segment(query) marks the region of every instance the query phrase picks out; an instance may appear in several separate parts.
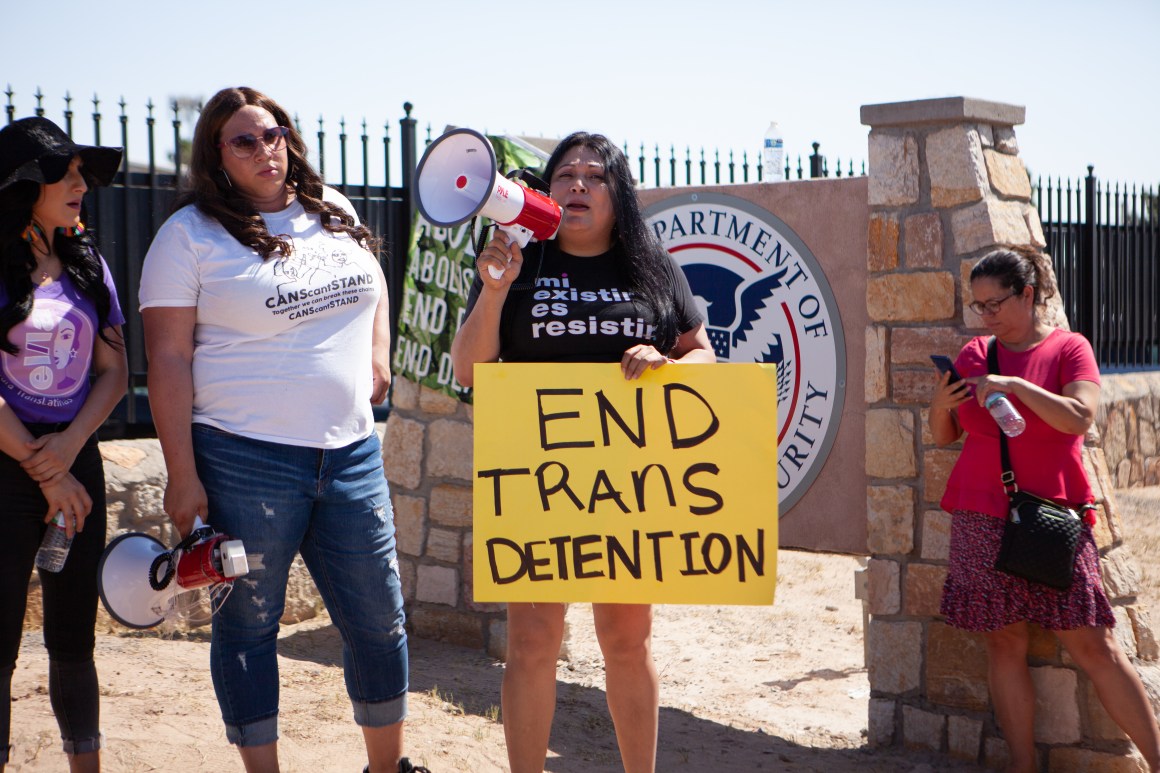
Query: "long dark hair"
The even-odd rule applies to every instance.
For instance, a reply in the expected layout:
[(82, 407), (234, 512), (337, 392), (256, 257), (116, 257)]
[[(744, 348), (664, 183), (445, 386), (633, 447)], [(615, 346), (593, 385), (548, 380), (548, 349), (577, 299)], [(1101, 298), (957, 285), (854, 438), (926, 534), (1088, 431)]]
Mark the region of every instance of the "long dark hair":
[(1046, 254), (1026, 245), (1004, 245), (984, 255), (972, 268), (969, 279), (972, 282), (979, 278), (992, 278), (1016, 294), (1021, 294), (1026, 286), (1034, 288), (1034, 306), (1044, 306), (1048, 300), (1056, 294), (1056, 284), (1050, 258)]
[(665, 279), (669, 274), (665, 266), (671, 259), (644, 221), (635, 192), (630, 165), (623, 152), (603, 135), (577, 131), (560, 142), (551, 155), (545, 167), (545, 179), (549, 181), (569, 150), (580, 146), (594, 152), (603, 162), (615, 219), (613, 234), (614, 257), (635, 299), (639, 300), (653, 313), (656, 349), (664, 354), (670, 352), (676, 344), (678, 332), (673, 290)]
[(290, 129), (286, 143), (288, 159), (287, 182), (306, 211), (320, 215), (323, 228), (332, 233), (346, 233), (369, 249), (376, 249), (370, 228), (356, 224), (353, 217), (336, 205), (323, 201), (323, 181), (306, 159), (307, 148), (289, 115), (279, 104), (260, 92), (248, 87), (222, 89), (210, 99), (203, 108), (195, 129), (188, 175), (175, 205), (175, 210), (193, 203), (203, 214), (216, 220), (240, 243), (257, 251), (263, 260), (276, 253), (287, 256), (292, 252), (291, 244), (283, 236), (270, 234), (263, 219), (249, 200), (231, 184), (222, 169), (219, 144), (222, 127), (239, 110), (247, 106), (257, 106), (269, 112), (280, 125)]
[[(33, 220), (33, 208), (40, 195), (41, 185), (32, 181), (20, 181), (0, 190), (0, 277), (6, 296), (6, 302), (0, 310), (0, 349), (13, 356), (19, 355), (19, 348), (8, 340), (13, 327), (27, 319), (33, 308), (34, 285), (30, 276), (38, 264), (31, 245), (22, 236)], [(61, 261), (63, 271), (69, 276), (79, 293), (94, 303), (98, 321), (97, 329), (101, 339), (118, 350), (123, 349), (123, 341), (110, 337), (105, 331), (110, 325), (111, 295), (104, 281), (103, 269), (97, 254), (95, 241), (91, 231), (76, 235), (58, 228), (54, 234), (45, 234), (52, 242), (52, 248)]]

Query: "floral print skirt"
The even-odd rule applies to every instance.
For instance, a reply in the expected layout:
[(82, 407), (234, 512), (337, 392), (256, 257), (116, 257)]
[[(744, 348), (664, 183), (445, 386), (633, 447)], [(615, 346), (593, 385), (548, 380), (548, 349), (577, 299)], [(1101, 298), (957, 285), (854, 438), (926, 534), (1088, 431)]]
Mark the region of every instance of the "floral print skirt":
[(995, 631), (1018, 621), (1028, 621), (1050, 630), (1067, 630), (1085, 627), (1114, 627), (1115, 619), (1103, 588), (1099, 567), (1099, 556), (1090, 528), (1086, 526), (1081, 530), (1073, 583), (1068, 590), (1057, 590), (993, 569), (1001, 543), (1006, 520), (981, 513), (959, 510), (952, 513), (948, 574), (944, 586), (940, 609), (948, 624), (961, 629), (979, 632)]

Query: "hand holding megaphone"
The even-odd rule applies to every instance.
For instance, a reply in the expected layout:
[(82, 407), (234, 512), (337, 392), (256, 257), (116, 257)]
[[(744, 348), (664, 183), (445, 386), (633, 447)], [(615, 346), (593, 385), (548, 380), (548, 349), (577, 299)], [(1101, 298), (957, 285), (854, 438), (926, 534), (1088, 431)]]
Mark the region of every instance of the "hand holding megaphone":
[[(488, 243), (478, 255), (476, 261), (477, 267), (485, 268), (493, 281), (493, 289), (501, 289), (505, 287), (504, 274), (511, 273), (505, 284), (511, 284), (519, 276), (523, 260), (522, 251), (519, 242), (506, 231), (498, 227)], [(485, 285), (489, 283), (485, 280)]]
[[(455, 227), (480, 214), (489, 218), (522, 249), (533, 239), (544, 241), (555, 237), (562, 217), (561, 207), (546, 195), (509, 180), (499, 173), (495, 152), (487, 138), (472, 129), (461, 128), (449, 131), (431, 143), (424, 153), (416, 170), (414, 190), (418, 207), (424, 218), (436, 226)], [(505, 270), (489, 263), (488, 270), (493, 278), (499, 279)]]
[(111, 616), (126, 627), (143, 629), (158, 625), (176, 609), (176, 600), (181, 594), (209, 586), (214, 590), (228, 587), (237, 577), (262, 568), (261, 554), (247, 554), (241, 541), (216, 532), (196, 517), (193, 531), (170, 551), (157, 539), (144, 533), (132, 532), (120, 535), (110, 542), (101, 557), (98, 569), (98, 588), (101, 600)]

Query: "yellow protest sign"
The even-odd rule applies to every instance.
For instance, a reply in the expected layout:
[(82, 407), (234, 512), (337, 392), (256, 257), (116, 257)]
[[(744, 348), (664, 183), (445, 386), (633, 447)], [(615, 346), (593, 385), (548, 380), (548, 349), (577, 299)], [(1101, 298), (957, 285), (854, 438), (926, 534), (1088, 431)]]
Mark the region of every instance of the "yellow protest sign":
[(777, 534), (777, 436), (775, 367), (761, 364), (667, 365), (634, 381), (625, 381), (617, 363), (505, 363), (474, 366), (474, 597), (479, 602), (522, 601), (712, 604), (772, 604), (776, 582)]

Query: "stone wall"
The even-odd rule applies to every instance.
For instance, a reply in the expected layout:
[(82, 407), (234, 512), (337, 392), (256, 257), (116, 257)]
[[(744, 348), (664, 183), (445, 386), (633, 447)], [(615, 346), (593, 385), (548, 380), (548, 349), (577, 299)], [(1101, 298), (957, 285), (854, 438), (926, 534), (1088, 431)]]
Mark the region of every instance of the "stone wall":
[(1160, 485), (1160, 372), (1106, 374), (1102, 378), (1101, 400), (1096, 422), (1103, 444), (1105, 458), (1115, 488), (1120, 489)]
[(502, 657), (506, 649), (506, 618), (504, 604), (478, 604), (473, 599), (472, 567), (473, 406), (397, 376), (393, 386), (391, 414), (387, 422), (384, 452), (386, 473), (392, 488), (404, 593), (411, 625), (418, 636), (486, 650), (495, 657)]
[[(1002, 768), (1007, 749), (990, 710), (985, 648), (981, 637), (948, 627), (937, 614), (947, 564), (950, 517), (937, 505), (960, 448), (934, 446), (925, 419), (934, 381), (928, 355), (938, 351), (952, 356), (981, 326), (969, 308), (969, 268), (984, 253), (999, 243), (1045, 244), (1013, 128), (1023, 121), (1024, 108), (961, 98), (862, 107), (863, 123), (870, 125), (869, 232), (867, 302), (871, 320), (867, 333), (867, 508), (871, 557), (867, 569), (870, 744), (919, 747)], [(1031, 651), (1032, 673), (1037, 689), (1036, 739), (1047, 771), (1137, 770), (1129, 743), (1103, 711), (1089, 682), (1049, 633), (1035, 631)], [(1090, 432), (1083, 455), (1099, 505), (1096, 533), (1106, 588), (1115, 608), (1118, 640), (1151, 686), (1157, 684), (1157, 647), (1146, 616), (1136, 605), (1136, 575), (1129, 551), (1124, 548), (1105, 454), (1096, 431)], [(1067, 324), (1057, 303), (1052, 322)], [(1103, 408), (1110, 418), (1122, 415), (1121, 408)]]

